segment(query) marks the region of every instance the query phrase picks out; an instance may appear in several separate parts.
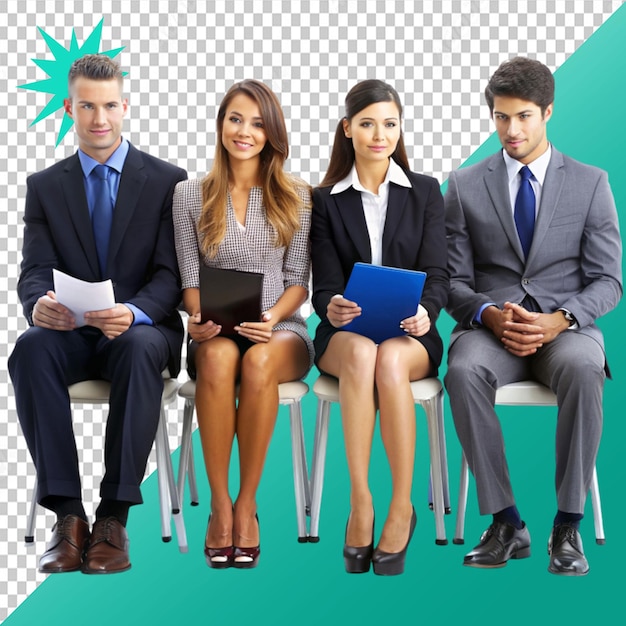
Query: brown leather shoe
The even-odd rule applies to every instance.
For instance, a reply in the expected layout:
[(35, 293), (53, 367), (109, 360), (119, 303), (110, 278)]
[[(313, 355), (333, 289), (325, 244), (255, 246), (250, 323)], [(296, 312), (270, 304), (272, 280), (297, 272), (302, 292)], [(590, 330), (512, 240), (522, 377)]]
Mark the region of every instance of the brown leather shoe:
[(53, 535), (39, 561), (39, 571), (45, 573), (59, 573), (75, 571), (81, 569), (84, 551), (89, 539), (89, 524), (76, 515), (70, 514), (58, 520), (53, 527)]
[(96, 521), (93, 526), (91, 540), (84, 559), (82, 571), (88, 574), (105, 574), (122, 572), (130, 569), (131, 565), (129, 558), (129, 542), (126, 530), (116, 517), (107, 517)]

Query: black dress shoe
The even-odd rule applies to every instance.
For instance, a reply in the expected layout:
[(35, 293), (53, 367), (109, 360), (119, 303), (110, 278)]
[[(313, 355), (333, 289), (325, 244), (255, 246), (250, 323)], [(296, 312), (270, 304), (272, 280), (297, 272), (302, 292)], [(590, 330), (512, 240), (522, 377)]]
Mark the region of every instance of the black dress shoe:
[(577, 576), (586, 575), (589, 571), (589, 566), (583, 552), (583, 547), (582, 540), (578, 531), (573, 527), (567, 524), (560, 524), (553, 528), (549, 541), (548, 548), (550, 559), (548, 570), (552, 573), (560, 575)]
[(491, 568), (504, 567), (509, 559), (518, 559), (530, 557), (530, 536), (526, 525), (522, 522), (523, 526), (519, 530), (510, 524), (494, 521), (483, 534), (478, 545), (464, 557), (464, 565), (481, 568)]
[(400, 552), (394, 553), (385, 552), (376, 547), (372, 559), (374, 574), (387, 576), (392, 575), (398, 575), (404, 572), (407, 549), (412, 538), (417, 521), (415, 509), (413, 507), (410, 523), (409, 535), (406, 543), (404, 547)]
[(88, 523), (76, 515), (69, 514), (58, 520), (54, 526), (52, 537), (39, 561), (39, 571), (43, 573), (59, 573), (75, 571), (81, 569), (84, 551), (88, 543), (90, 535)]
[[(347, 573), (368, 573), (374, 549), (374, 523), (372, 529), (372, 539), (370, 544), (366, 546), (362, 546), (358, 547), (350, 546), (346, 542), (344, 543), (343, 554), (345, 569)], [(347, 538), (349, 519), (347, 520), (345, 537)]]

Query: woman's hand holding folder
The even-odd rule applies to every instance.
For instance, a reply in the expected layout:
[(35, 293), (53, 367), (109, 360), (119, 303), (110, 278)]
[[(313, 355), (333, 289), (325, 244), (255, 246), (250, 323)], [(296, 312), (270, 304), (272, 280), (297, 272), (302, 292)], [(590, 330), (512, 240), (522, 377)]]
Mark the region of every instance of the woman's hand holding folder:
[(201, 313), (197, 313), (189, 316), (187, 325), (188, 333), (194, 341), (199, 343), (209, 340), (221, 333), (222, 327), (209, 320), (205, 323), (201, 323)]
[(274, 323), (272, 321), (272, 315), (269, 311), (262, 314), (262, 321), (258, 322), (243, 322), (239, 325), (235, 326), (234, 329), (239, 335), (245, 337), (255, 343), (265, 343), (269, 341), (272, 336)]
[(427, 311), (420, 303), (416, 315), (401, 321), (400, 326), (406, 333), (418, 337), (425, 335), (429, 330), (431, 326), (431, 322)]
[(347, 324), (360, 315), (361, 315), (361, 307), (356, 303), (346, 299), (340, 294), (336, 294), (331, 299), (327, 307), (327, 317), (329, 321), (334, 327), (339, 328)]

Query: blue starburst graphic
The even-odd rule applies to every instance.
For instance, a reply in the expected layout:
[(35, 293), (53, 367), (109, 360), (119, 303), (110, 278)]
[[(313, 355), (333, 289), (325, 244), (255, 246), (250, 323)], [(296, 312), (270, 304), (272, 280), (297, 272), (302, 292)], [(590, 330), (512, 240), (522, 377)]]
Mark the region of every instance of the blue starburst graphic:
[[(30, 125), (34, 125), (64, 106), (64, 101), (68, 96), (68, 73), (73, 62), (77, 59), (88, 54), (102, 54), (112, 58), (121, 52), (125, 47), (121, 47), (113, 50), (99, 52), (104, 17), (98, 24), (81, 47), (78, 46), (75, 30), (73, 28), (71, 42), (68, 50), (45, 32), (42, 28), (38, 27), (55, 59), (31, 59), (35, 64), (46, 72), (50, 78), (43, 80), (18, 86), (18, 88), (27, 89), (52, 94), (53, 97)], [(72, 126), (74, 121), (66, 112), (63, 117), (55, 147), (57, 147)]]

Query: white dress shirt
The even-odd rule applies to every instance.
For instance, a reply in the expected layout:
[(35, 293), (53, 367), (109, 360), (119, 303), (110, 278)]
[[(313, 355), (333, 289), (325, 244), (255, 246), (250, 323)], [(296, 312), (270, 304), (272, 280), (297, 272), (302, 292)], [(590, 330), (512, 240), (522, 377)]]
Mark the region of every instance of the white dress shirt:
[(380, 185), (376, 194), (365, 188), (360, 182), (355, 164), (345, 178), (334, 185), (330, 193), (335, 194), (341, 193), (351, 186), (361, 194), (362, 204), (370, 241), (372, 264), (377, 265), (382, 265), (382, 240), (388, 205), (389, 191), (389, 183), (392, 182), (398, 185), (411, 188), (411, 184), (405, 173), (395, 161), (389, 158), (389, 166), (384, 180)]
[[(534, 192), (536, 201), (535, 206), (535, 218), (540, 206), (542, 188), (551, 156), (551, 145), (549, 144), (548, 149), (540, 156), (532, 162), (527, 165), (533, 175), (530, 182)], [(507, 170), (511, 210), (513, 214), (517, 196), (521, 183), (519, 172), (525, 166), (521, 162), (511, 157), (503, 149), (503, 155)]]

